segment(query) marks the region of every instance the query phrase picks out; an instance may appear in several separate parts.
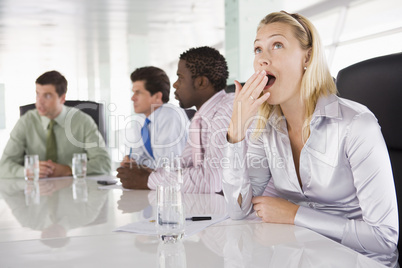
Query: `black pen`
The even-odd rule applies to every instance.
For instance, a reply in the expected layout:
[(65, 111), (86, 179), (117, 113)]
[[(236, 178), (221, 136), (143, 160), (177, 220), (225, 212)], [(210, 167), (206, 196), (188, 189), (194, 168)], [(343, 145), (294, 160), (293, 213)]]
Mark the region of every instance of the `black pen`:
[(213, 218), (209, 216), (204, 216), (202, 217), (192, 217), (186, 218), (186, 220), (195, 221), (211, 220)]

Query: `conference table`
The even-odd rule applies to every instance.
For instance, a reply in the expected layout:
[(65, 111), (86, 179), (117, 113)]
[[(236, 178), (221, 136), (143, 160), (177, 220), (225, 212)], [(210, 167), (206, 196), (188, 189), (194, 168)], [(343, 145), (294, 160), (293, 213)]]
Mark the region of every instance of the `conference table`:
[[(40, 179), (38, 183), (28, 182), (21, 178), (9, 179), (0, 179), (0, 267), (132, 267), (366, 267), (386, 267), (379, 263), (321, 235), (308, 229), (290, 225), (264, 223), (253, 214), (244, 220), (236, 221), (229, 218), (207, 227), (192, 235), (185, 236), (181, 241), (171, 244), (160, 242), (157, 235), (116, 231), (119, 227), (155, 218), (155, 191), (141, 190), (124, 190), (119, 184), (108, 186), (99, 185), (96, 180), (109, 180), (114, 178), (93, 176), (79, 182), (70, 177), (47, 179)], [(218, 194), (183, 194), (183, 200), (186, 215), (226, 215), (224, 197)]]

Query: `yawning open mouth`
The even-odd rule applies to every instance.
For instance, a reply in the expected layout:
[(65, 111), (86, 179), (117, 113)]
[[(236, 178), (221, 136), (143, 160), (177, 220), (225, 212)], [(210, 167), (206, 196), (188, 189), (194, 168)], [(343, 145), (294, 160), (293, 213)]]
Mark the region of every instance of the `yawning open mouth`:
[(266, 86), (267, 87), (269, 87), (273, 85), (276, 79), (276, 77), (272, 75), (269, 74), (267, 75), (268, 79)]

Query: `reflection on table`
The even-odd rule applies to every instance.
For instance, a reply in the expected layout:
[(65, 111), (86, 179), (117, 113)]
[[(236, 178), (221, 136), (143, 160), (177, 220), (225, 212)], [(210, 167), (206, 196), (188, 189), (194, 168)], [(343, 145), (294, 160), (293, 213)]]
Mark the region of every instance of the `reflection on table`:
[[(289, 225), (263, 223), (253, 215), (242, 221), (227, 220), (207, 228), (197, 234), (186, 238), (176, 244), (170, 245), (161, 244), (156, 236), (141, 235), (130, 233), (114, 232), (115, 228), (137, 221), (155, 217), (155, 191), (125, 191), (121, 189), (101, 190), (96, 182), (97, 178), (93, 177), (77, 183), (71, 178), (61, 178), (41, 180), (37, 183), (27, 183), (22, 179), (0, 179), (0, 267), (58, 267), (62, 264), (66, 267), (385, 267), (380, 264), (354, 251), (316, 233), (300, 227)], [(185, 214), (199, 215), (226, 214), (226, 209), (223, 196), (215, 194), (183, 194)]]
[[(108, 220), (102, 217), (102, 209), (106, 209), (104, 205), (108, 197), (107, 191), (97, 191), (97, 185), (92, 182), (87, 183), (87, 180), (74, 180), (71, 178), (64, 179), (49, 179), (36, 181), (14, 180), (0, 180), (1, 185), (0, 189), (0, 193), (6, 203), (9, 207), (15, 220), (17, 220), (20, 226), (26, 228), (40, 232), (41, 241), (51, 247), (62, 247), (67, 243), (68, 239), (67, 231), (79, 227), (98, 224)], [(53, 240), (49, 238), (67, 238), (63, 240)]]

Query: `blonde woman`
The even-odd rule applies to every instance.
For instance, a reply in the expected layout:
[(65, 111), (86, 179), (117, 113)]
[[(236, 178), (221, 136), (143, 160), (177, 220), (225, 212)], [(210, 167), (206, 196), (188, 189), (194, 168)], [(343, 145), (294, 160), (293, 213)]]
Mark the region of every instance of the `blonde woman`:
[[(359, 104), (336, 96), (336, 87), (328, 69), (318, 34), (314, 26), (304, 16), (282, 12), (269, 13), (259, 24), (254, 45), (254, 64), (255, 74), (250, 77), (243, 87), (236, 81), (236, 92), (231, 123), (228, 132), (228, 144), (225, 148), (225, 155), (232, 161), (224, 168), (223, 188), (230, 215), (234, 219), (241, 219), (253, 212), (265, 222), (293, 224), (311, 229), (366, 255), (390, 267), (397, 265), (398, 219), (397, 205), (392, 172), (387, 149), (376, 118), (367, 108)], [(270, 181), (275, 188), (277, 197), (261, 196)]]

